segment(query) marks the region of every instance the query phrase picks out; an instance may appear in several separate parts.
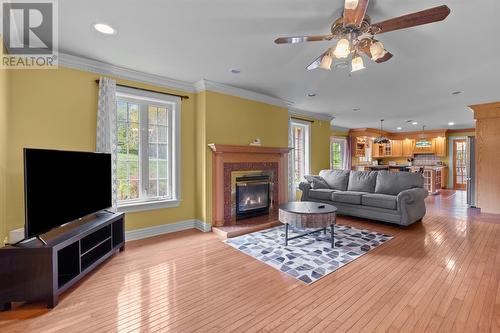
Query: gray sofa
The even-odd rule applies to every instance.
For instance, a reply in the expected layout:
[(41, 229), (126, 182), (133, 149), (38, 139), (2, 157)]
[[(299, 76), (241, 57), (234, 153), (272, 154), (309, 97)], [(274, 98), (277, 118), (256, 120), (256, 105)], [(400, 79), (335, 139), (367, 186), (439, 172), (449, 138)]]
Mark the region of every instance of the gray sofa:
[(406, 172), (372, 171), (326, 170), (322, 170), (318, 176), (305, 176), (307, 181), (300, 183), (299, 187), (302, 192), (301, 201), (312, 201), (332, 204), (338, 208), (338, 214), (353, 216), (393, 223), (403, 226), (407, 226), (422, 219), (426, 212), (425, 199), (429, 193), (423, 187), (424, 180), (422, 174)]

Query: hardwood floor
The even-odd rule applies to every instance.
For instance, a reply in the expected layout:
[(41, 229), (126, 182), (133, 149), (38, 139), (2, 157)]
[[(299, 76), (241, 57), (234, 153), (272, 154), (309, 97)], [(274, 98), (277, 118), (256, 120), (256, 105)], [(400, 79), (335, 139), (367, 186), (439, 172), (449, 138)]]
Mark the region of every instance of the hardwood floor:
[(433, 332), (500, 332), (500, 215), (484, 215), (465, 207), (465, 192), (444, 191), (442, 195), (428, 198), (428, 214), (422, 221), (404, 230), (390, 225), (348, 218), (339, 218), (338, 222), (394, 235), (394, 239), (315, 283), (308, 286), (224, 244), (213, 234), (191, 230), (128, 243), (125, 251), (115, 256), (78, 285), (63, 295), (58, 306), (52, 310), (45, 309), (43, 304), (16, 305), (13, 311), (0, 313), (0, 332), (131, 332), (135, 331), (210, 332), (226, 331), (245, 332), (342, 332), (346, 331)]

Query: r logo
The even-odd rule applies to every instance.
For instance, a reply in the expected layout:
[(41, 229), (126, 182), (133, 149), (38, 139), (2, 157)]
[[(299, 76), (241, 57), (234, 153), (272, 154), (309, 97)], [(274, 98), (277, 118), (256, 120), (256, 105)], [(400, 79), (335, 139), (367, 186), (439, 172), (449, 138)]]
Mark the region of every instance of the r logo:
[(22, 55), (35, 54), (40, 55), (53, 53), (53, 3), (49, 2), (4, 2), (2, 10), (3, 13), (2, 18), (3, 37), (10, 54), (15, 55)]

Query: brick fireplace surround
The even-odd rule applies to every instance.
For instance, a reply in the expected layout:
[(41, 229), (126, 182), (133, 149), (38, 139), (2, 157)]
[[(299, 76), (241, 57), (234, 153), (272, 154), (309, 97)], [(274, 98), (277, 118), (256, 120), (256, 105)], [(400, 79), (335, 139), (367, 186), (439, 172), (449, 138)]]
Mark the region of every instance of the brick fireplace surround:
[(273, 186), (272, 199), (274, 206), (270, 212), (270, 216), (279, 205), (287, 201), (287, 168), (289, 148), (276, 147), (243, 146), (211, 144), (209, 146), (212, 150), (212, 190), (213, 200), (212, 215), (213, 219), (212, 226), (217, 227), (235, 225), (236, 220), (231, 210), (233, 205), (232, 192), (231, 176), (233, 172), (246, 171), (260, 171), (272, 174), (271, 182)]

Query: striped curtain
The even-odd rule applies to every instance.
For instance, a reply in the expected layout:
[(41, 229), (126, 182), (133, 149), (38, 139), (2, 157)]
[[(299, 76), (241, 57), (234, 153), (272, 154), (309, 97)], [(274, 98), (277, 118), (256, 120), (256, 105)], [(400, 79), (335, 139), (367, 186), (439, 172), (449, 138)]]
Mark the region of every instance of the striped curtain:
[[(296, 201), (296, 189), (299, 184), (295, 184), (294, 178), (295, 171), (294, 169), (295, 165), (294, 160), (295, 162), (295, 149), (291, 149), (289, 153), (288, 162), (288, 201)], [(293, 129), (291, 123), (291, 117), (289, 117), (288, 128), (289, 126), (288, 141), (288, 147), (294, 147)]]
[(108, 78), (100, 78), (99, 85), (97, 119), (96, 144), (96, 152), (109, 153), (111, 154), (112, 166), (112, 207), (116, 212), (117, 202), (117, 120), (116, 97), (116, 81)]

